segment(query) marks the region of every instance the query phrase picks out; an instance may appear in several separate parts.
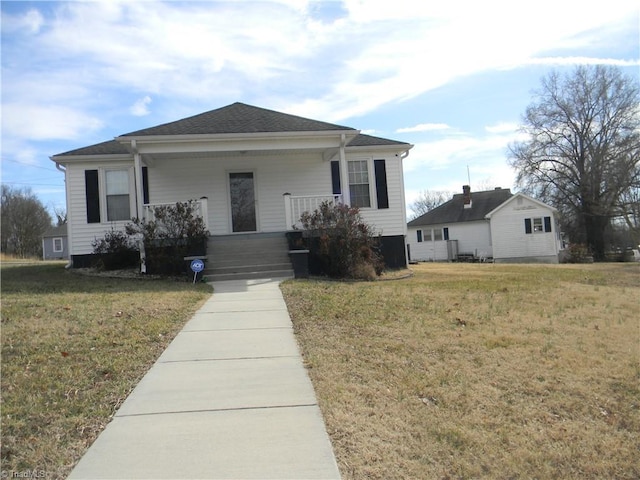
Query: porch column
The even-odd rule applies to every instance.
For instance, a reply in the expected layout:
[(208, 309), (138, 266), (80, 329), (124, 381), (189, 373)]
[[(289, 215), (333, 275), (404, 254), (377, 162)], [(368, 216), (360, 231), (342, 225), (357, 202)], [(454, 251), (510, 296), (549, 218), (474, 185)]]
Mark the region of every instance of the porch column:
[(141, 158), (141, 154), (137, 153), (134, 153), (134, 170), (136, 197), (136, 214), (137, 218), (142, 219), (144, 213), (143, 196), (142, 163)]
[(291, 230), (293, 225), (295, 222), (293, 220), (291, 200), (291, 194), (287, 192), (283, 194), (283, 196), (285, 207), (285, 228), (287, 231)]
[[(144, 209), (143, 182), (141, 154), (137, 152), (136, 140), (134, 138), (131, 145), (134, 151), (134, 179), (136, 198), (136, 218), (143, 219), (145, 210)], [(140, 269), (141, 273), (146, 273), (146, 254), (143, 240), (139, 238), (138, 243), (140, 251)]]
[(339, 152), (339, 160), (340, 170), (341, 184), (342, 202), (346, 205), (350, 205), (350, 194), (349, 183), (348, 166), (345, 153), (346, 138), (345, 134), (341, 134), (341, 138)]

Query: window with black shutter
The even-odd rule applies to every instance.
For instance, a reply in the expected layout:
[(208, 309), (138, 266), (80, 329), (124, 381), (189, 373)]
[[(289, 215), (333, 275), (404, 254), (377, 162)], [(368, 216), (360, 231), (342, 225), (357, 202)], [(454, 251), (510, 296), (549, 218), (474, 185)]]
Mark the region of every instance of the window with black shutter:
[(144, 166), (142, 168), (142, 175), (143, 197), (143, 204), (149, 204), (149, 192), (148, 171), (148, 167)]
[(340, 166), (338, 161), (331, 161), (331, 169), (332, 189), (332, 193), (335, 195), (341, 194), (340, 170)]
[(376, 190), (377, 201), (377, 205), (378, 209), (385, 209), (389, 208), (389, 203), (387, 183), (386, 168), (386, 164), (384, 158), (379, 160), (374, 160), (374, 166)]
[(85, 183), (86, 201), (87, 223), (100, 223), (101, 219), (100, 216), (100, 200), (99, 183), (98, 170), (85, 170)]

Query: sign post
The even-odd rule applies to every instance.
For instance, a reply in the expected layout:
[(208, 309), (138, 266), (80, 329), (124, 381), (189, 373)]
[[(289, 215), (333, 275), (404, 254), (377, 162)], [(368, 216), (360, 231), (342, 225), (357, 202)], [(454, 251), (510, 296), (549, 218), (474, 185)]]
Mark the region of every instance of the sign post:
[(196, 281), (196, 278), (198, 273), (203, 271), (205, 266), (203, 260), (199, 259), (193, 259), (190, 265), (191, 270), (194, 272), (194, 277), (193, 282), (195, 285)]

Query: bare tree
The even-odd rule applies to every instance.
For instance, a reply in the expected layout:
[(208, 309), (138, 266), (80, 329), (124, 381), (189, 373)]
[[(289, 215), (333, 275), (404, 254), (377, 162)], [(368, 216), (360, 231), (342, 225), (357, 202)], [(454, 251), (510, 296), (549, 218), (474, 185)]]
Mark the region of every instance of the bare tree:
[(62, 207), (57, 206), (53, 207), (53, 213), (54, 213), (56, 218), (57, 224), (56, 226), (61, 226), (66, 225), (68, 220), (66, 210)]
[(412, 213), (410, 220), (412, 220), (426, 213), (451, 199), (453, 196), (453, 192), (443, 191), (436, 191), (424, 190), (426, 191), (421, 191), (418, 197), (409, 207)]
[(579, 66), (570, 75), (562, 76), (555, 72), (543, 79), (541, 89), (534, 93), (534, 100), (526, 110), (520, 130), (528, 135), (527, 140), (509, 145), (509, 162), (518, 172), (517, 183), (526, 191), (558, 208), (572, 240), (587, 243), (597, 261), (605, 258), (605, 235), (613, 217), (619, 217), (623, 204), (640, 181), (640, 94), (637, 80), (627, 77), (617, 68), (602, 66)]
[(42, 242), (41, 238), (45, 231), (52, 226), (51, 217), (42, 203), (29, 189), (15, 189), (3, 184), (1, 188), (1, 239), (0, 246), (2, 252), (12, 254), (22, 258), (33, 256), (41, 257)]

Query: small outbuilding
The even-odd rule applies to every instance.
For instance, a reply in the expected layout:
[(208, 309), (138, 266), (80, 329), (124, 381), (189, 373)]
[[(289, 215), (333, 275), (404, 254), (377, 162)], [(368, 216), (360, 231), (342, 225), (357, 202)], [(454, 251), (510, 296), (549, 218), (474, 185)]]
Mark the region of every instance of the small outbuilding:
[(556, 224), (556, 209), (521, 193), (512, 194), (509, 189), (497, 188), (489, 191), (471, 192), (470, 186), (463, 186), (463, 194), (457, 194), (449, 201), (408, 223), (407, 247), (410, 261), (494, 261), (499, 263), (516, 262), (558, 263), (558, 256), (561, 246), (560, 234)]
[(68, 248), (67, 224), (51, 228), (44, 233), (42, 237), (43, 260), (56, 260), (69, 259)]
[(562, 242), (556, 219), (557, 210), (551, 206), (518, 192), (485, 216), (489, 221), (493, 250), (494, 262), (499, 263), (558, 263)]

